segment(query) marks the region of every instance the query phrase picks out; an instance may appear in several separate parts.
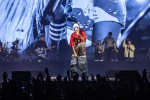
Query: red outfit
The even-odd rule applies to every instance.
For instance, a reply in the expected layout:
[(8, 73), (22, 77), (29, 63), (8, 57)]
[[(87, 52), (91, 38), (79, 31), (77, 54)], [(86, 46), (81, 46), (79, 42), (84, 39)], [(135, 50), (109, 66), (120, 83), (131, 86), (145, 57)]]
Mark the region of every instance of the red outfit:
[[(75, 39), (79, 40), (78, 41), (78, 43), (83, 42), (79, 37), (80, 36), (75, 33), (77, 32), (72, 33), (72, 34), (70, 38), (70, 46), (74, 46), (75, 44)], [(80, 35), (83, 37), (84, 41), (85, 43), (86, 41), (86, 34), (83, 30), (79, 30)]]

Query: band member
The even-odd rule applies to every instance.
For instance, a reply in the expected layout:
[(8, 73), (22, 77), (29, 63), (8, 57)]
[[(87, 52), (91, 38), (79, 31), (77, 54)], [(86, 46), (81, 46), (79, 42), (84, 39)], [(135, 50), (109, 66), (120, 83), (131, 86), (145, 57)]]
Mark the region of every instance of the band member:
[(100, 40), (98, 40), (96, 45), (95, 46), (95, 54), (94, 55), (95, 61), (103, 61), (103, 57), (104, 49), (103, 45), (102, 45)]
[(13, 45), (11, 48), (12, 52), (11, 50), (12, 56), (13, 59), (17, 59), (19, 56), (19, 52), (17, 52), (21, 49), (18, 48), (19, 40), (17, 38), (16, 40), (12, 42), (12, 46)]
[(103, 44), (105, 45), (106, 57), (107, 61), (111, 61), (111, 46), (112, 48), (114, 41), (115, 43), (115, 40), (112, 36), (112, 32), (109, 32), (107, 37), (104, 38)]
[(5, 49), (4, 51), (5, 48), (2, 42), (1, 41), (0, 39), (0, 61), (3, 60), (4, 56), (5, 58)]
[(148, 50), (147, 57), (149, 61), (150, 59), (150, 47)]
[(118, 61), (119, 48), (117, 46), (116, 42), (113, 42), (113, 45), (111, 49), (111, 61)]
[(3, 44), (0, 39), (0, 52), (4, 51), (3, 50)]
[(54, 46), (48, 47), (46, 43), (44, 35), (41, 35), (39, 40), (36, 42), (35, 47), (35, 51), (38, 57), (38, 61), (45, 60), (46, 60), (47, 57), (49, 52), (53, 50), (52, 49), (56, 47), (57, 46)]
[(132, 44), (131, 40), (128, 40), (126, 45), (126, 38), (123, 42), (124, 54), (125, 60), (128, 61), (133, 61), (134, 57), (135, 46)]
[(37, 42), (35, 46), (36, 49), (41, 48), (47, 48), (47, 45), (46, 44), (44, 35), (41, 35), (39, 40)]
[(46, 49), (48, 48), (46, 42), (45, 43), (45, 39), (44, 35), (41, 35), (40, 38), (35, 45), (35, 50), (37, 54), (38, 58), (38, 60), (43, 60), (45, 58), (46, 54)]
[[(74, 31), (71, 35), (70, 40), (70, 46), (72, 47), (73, 55), (72, 53), (71, 66), (71, 75), (72, 77), (77, 73), (87, 76), (87, 65), (86, 50), (86, 34), (83, 30), (79, 29), (79, 27), (78, 23), (75, 23), (73, 26)], [(79, 69), (78, 71), (77, 64), (79, 68)]]

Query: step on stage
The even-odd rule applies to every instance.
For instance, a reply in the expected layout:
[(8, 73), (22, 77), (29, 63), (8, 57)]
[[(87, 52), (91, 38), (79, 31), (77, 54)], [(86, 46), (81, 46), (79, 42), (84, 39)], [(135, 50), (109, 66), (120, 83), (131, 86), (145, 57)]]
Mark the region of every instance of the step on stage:
[[(31, 72), (31, 75), (35, 77), (37, 77), (37, 76), (39, 72), (43, 72), (45, 67), (47, 67), (49, 69), (49, 73), (51, 76), (55, 76), (59, 73), (63, 75), (61, 76), (65, 76), (66, 75), (66, 71), (69, 70), (69, 63), (71, 61), (54, 61), (38, 62), (34, 61), (36, 62), (0, 62), (0, 81), (2, 81), (2, 74), (5, 70), (8, 74), (8, 78), (11, 79), (12, 79), (12, 72), (17, 72), (21, 73), (22, 72)], [(137, 61), (129, 62), (125, 61), (111, 62), (105, 62), (107, 61), (101, 62), (96, 62), (92, 60), (88, 60), (87, 67), (88, 65), (88, 75), (90, 76), (92, 74), (97, 75), (95, 74), (107, 75), (111, 77), (113, 77), (115, 73), (121, 70), (130, 71), (137, 71), (141, 74), (143, 70), (144, 69), (146, 68), (148, 73), (149, 71), (150, 73), (150, 61)]]

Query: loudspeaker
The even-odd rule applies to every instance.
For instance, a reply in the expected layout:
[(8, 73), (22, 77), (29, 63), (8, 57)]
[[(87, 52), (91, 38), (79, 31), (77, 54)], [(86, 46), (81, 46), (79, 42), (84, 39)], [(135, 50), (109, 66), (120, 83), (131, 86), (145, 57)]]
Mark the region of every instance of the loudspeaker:
[(105, 73), (108, 78), (115, 78), (115, 74), (119, 72), (119, 70), (108, 70), (110, 71), (106, 71)]
[(46, 74), (42, 71), (31, 71), (31, 73), (32, 77), (37, 78), (39, 73), (41, 73), (43, 76), (44, 79), (46, 76)]
[(31, 78), (31, 72), (29, 71), (12, 71), (12, 80), (16, 82), (26, 82), (30, 80)]
[(115, 74), (117, 73), (119, 77), (119, 80), (122, 81), (130, 82), (133, 81), (131, 82), (136, 81), (139, 79), (140, 79), (141, 75), (137, 72), (139, 71), (133, 70), (108, 70), (110, 71), (106, 71), (106, 76), (109, 78), (115, 78)]
[(141, 75), (137, 72), (139, 71), (133, 70), (126, 70), (124, 71), (122, 70), (118, 72), (119, 79), (120, 81), (129, 82), (133, 82), (138, 80), (138, 78), (139, 80)]

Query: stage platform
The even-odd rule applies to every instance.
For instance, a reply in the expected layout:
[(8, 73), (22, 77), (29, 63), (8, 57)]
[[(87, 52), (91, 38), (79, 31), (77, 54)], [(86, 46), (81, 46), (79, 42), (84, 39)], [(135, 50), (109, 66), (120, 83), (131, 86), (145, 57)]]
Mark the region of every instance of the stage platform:
[[(2, 79), (2, 74), (5, 70), (8, 74), (8, 78), (12, 79), (12, 72), (15, 71), (30, 71), (32, 75), (32, 76), (36, 77), (37, 76), (39, 72), (43, 72), (45, 67), (47, 67), (51, 76), (55, 76), (60, 73), (63, 77), (64, 76), (66, 75), (66, 71), (70, 69), (69, 67), (70, 61), (68, 60), (66, 61), (52, 61), (40, 62), (34, 61), (28, 62), (30, 61), (14, 62), (0, 62), (0, 82)], [(87, 67), (88, 65), (88, 75), (90, 76), (92, 74), (96, 75), (97, 74), (105, 75), (108, 74), (113, 74), (118, 71), (123, 70), (130, 70), (137, 71), (141, 74), (143, 70), (144, 69), (146, 68), (149, 73), (150, 71), (150, 61), (137, 61), (129, 62), (125, 61), (111, 62), (105, 62), (107, 61), (101, 62), (96, 62), (92, 60), (88, 60)]]

